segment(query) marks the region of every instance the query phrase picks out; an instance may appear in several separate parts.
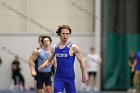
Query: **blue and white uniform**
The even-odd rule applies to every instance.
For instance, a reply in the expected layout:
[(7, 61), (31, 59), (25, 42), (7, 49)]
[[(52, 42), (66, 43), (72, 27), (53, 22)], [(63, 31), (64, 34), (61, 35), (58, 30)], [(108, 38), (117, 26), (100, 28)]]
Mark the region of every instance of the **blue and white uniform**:
[(55, 78), (54, 83), (54, 93), (61, 92), (63, 93), (64, 91), (64, 87), (66, 91), (66, 93), (76, 93), (75, 80), (74, 65), (75, 55), (72, 55), (71, 57), (70, 52), (70, 47), (71, 47), (73, 43), (71, 42), (70, 42), (62, 49), (59, 48), (59, 44), (56, 45), (55, 50), (55, 54), (57, 61), (57, 66)]

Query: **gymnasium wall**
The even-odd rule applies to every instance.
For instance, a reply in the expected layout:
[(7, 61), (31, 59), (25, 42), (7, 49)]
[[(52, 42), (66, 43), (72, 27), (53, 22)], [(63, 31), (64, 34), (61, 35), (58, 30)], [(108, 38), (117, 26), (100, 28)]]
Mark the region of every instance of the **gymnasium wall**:
[(67, 24), (71, 26), (74, 31), (79, 32), (93, 32), (94, 28), (94, 23), (95, 17), (94, 10), (95, 12), (94, 4), (94, 0), (70, 0), (19, 0), (0, 0), (0, 32), (39, 32), (39, 33), (47, 30), (52, 31), (56, 31), (58, 25)]

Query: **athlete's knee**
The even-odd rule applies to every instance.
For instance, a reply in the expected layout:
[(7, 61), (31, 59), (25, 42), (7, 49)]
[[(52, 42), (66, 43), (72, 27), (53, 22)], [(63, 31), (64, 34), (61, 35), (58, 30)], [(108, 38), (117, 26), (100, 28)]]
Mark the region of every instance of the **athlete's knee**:
[(37, 89), (37, 93), (43, 93), (42, 89)]
[(50, 89), (46, 89), (46, 93), (51, 93), (53, 91)]
[(52, 87), (50, 86), (48, 86), (44, 89), (46, 89), (46, 93), (51, 93), (52, 91)]

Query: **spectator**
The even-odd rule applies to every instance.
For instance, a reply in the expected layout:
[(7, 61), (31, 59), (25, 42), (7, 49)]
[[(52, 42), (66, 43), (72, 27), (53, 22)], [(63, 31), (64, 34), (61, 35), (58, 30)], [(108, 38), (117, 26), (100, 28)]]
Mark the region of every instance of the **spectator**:
[(12, 78), (14, 82), (14, 87), (15, 87), (21, 90), (25, 90), (25, 81), (23, 75), (21, 73), (21, 69), (19, 60), (18, 56), (15, 56), (14, 62), (13, 60), (11, 67), (12, 71)]
[[(130, 71), (131, 70), (133, 65), (136, 60), (136, 57), (134, 51), (130, 51), (130, 56), (128, 62), (128, 66), (130, 67)], [(132, 89), (133, 87), (133, 78), (135, 73), (135, 69), (132, 73), (131, 71), (130, 79), (130, 85)]]
[(94, 48), (92, 46), (89, 50), (89, 54), (86, 56), (85, 61), (88, 75), (87, 87), (87, 91), (89, 91), (93, 89), (95, 92), (97, 90), (96, 85), (96, 83), (97, 79), (96, 81), (97, 77), (97, 74), (99, 69), (99, 65), (101, 62), (101, 57), (97, 54), (96, 53)]

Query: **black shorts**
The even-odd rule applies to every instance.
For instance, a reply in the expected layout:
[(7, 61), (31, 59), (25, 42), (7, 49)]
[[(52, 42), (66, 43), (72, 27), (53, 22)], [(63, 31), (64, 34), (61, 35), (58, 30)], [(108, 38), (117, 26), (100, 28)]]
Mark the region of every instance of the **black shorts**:
[(51, 78), (52, 74), (51, 72), (38, 72), (37, 75), (36, 79), (37, 81), (36, 85), (37, 89), (42, 89), (43, 87), (44, 82), (45, 84), (45, 86), (52, 86), (52, 82)]
[(96, 77), (97, 72), (88, 72), (88, 75), (89, 77), (92, 76)]
[(36, 79), (37, 81), (37, 76), (34, 76), (32, 75), (35, 81)]

